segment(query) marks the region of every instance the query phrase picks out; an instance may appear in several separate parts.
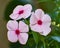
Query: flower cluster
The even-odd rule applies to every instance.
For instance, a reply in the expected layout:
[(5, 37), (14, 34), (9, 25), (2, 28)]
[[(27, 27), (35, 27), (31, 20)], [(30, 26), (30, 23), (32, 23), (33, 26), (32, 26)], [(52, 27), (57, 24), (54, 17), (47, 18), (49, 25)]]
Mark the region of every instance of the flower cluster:
[[(17, 42), (18, 41), (22, 44), (26, 44), (26, 43), (28, 39), (28, 33), (26, 32), (29, 32), (29, 28), (30, 26), (31, 30), (39, 33), (42, 35), (47, 36), (51, 31), (50, 24), (51, 26), (51, 19), (49, 15), (44, 13), (45, 12), (41, 9), (38, 9), (34, 11), (36, 12), (32, 12), (32, 6), (29, 4), (27, 4), (23, 6), (21, 5), (16, 6), (16, 7), (13, 11), (11, 15), (9, 17), (13, 20), (9, 20), (7, 24), (8, 33), (7, 34), (8, 40), (11, 42)], [(30, 17), (30, 25), (29, 26), (22, 20), (23, 21), (19, 20), (23, 18), (24, 19), (29, 18), (27, 17)], [(18, 19), (19, 21), (20, 22), (17, 21)]]

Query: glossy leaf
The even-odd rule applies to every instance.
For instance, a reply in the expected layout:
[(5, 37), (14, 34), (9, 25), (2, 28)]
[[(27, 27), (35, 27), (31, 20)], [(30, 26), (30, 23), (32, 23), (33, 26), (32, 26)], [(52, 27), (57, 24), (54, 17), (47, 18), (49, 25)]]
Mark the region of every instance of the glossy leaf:
[(33, 37), (36, 43), (37, 45), (39, 41), (39, 37), (37, 33), (36, 32), (32, 32)]
[(53, 0), (37, 0), (40, 2), (48, 2)]
[(60, 42), (60, 36), (52, 36), (52, 39), (57, 40), (55, 41)]

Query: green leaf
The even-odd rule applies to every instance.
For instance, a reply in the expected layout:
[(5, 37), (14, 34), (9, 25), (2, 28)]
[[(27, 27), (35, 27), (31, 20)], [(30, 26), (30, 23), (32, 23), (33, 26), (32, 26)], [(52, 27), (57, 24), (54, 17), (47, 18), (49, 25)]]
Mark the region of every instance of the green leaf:
[(50, 2), (43, 2), (37, 3), (38, 6), (36, 7), (41, 9), (44, 10), (44, 12), (49, 13), (53, 12), (56, 7), (56, 4), (52, 1), (48, 1)]
[(39, 40), (39, 38), (38, 33), (34, 32), (32, 32), (34, 40), (35, 40), (36, 44), (38, 44)]
[(30, 3), (30, 4), (34, 1), (32, 0), (18, 0), (25, 3)]
[(60, 42), (60, 36), (52, 36), (52, 39), (57, 40), (55, 41)]
[(29, 37), (29, 40), (27, 41), (27, 45), (32, 48), (34, 45), (35, 47), (35, 42), (33, 38)]
[(51, 1), (53, 0), (39, 0), (39, 2), (44, 2)]

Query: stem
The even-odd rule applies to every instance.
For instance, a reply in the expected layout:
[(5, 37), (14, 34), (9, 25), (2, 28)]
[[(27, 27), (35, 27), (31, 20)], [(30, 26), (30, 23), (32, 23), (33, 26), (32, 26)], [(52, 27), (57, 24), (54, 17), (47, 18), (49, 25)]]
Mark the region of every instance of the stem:
[(43, 42), (43, 44), (44, 48), (46, 48), (45, 39), (43, 37), (41, 41)]
[(43, 39), (44, 48), (46, 48), (45, 41)]
[(35, 48), (39, 48), (37, 46), (37, 43)]
[(52, 44), (54, 40), (53, 40), (47, 45), (50, 46)]
[[(55, 41), (56, 48), (59, 48), (57, 43)], [(56, 46), (56, 44), (57, 44), (57, 45)]]
[(45, 38), (41, 36), (41, 40), (43, 43), (43, 47), (46, 48)]
[(24, 18), (25, 23), (29, 25), (29, 22), (25, 19)]

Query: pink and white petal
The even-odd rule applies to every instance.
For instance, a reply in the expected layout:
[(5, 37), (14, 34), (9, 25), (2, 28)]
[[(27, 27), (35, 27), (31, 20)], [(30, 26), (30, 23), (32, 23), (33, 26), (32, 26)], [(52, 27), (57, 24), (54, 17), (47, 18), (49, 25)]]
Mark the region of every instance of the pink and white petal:
[(25, 5), (24, 6), (24, 10), (30, 12), (31, 12), (32, 8), (31, 4), (27, 4)]
[(7, 36), (9, 41), (12, 42), (17, 42), (18, 38), (16, 34), (15, 35), (15, 31), (8, 31)]
[(35, 15), (33, 11), (32, 14), (30, 18), (30, 24), (33, 25), (37, 23), (37, 17), (36, 19)]
[(25, 19), (29, 17), (31, 15), (32, 7), (30, 4), (26, 4), (25, 6), (24, 4), (24, 11), (23, 18)]
[(48, 26), (48, 28), (51, 24), (51, 22), (43, 22), (43, 23), (44, 26)]
[(11, 19), (17, 20), (17, 19), (19, 16), (19, 14), (13, 14), (13, 12), (10, 16)]
[(44, 13), (42, 9), (37, 9), (35, 12), (36, 17), (39, 19), (44, 15)]
[(42, 21), (45, 22), (51, 22), (51, 17), (47, 14), (46, 14), (42, 17)]
[(18, 5), (18, 7), (17, 5), (13, 11), (14, 14), (18, 13), (20, 10), (23, 10), (23, 6), (22, 5)]
[(10, 30), (14, 30), (18, 29), (18, 22), (13, 20), (9, 20), (7, 24), (7, 29)]
[(22, 32), (28, 32), (29, 30), (29, 28), (27, 24), (26, 24), (22, 21), (20, 21), (19, 24), (19, 30)]
[(31, 30), (37, 32), (42, 32), (42, 27), (39, 25), (37, 24), (32, 26), (31, 24), (30, 26)]
[(24, 11), (22, 15), (21, 13), (16, 20), (18, 20), (24, 18), (24, 19), (28, 18), (31, 14), (31, 12), (28, 12)]
[(23, 18), (23, 14), (20, 15), (15, 19), (18, 20)]
[(31, 12), (27, 11), (25, 11), (23, 15), (24, 20), (25, 19), (28, 18), (31, 14)]
[(28, 34), (26, 33), (20, 33), (20, 35), (18, 37), (20, 43), (24, 45), (25, 44), (27, 43), (28, 38)]
[(45, 27), (47, 28), (43, 28), (43, 32), (39, 34), (46, 36), (51, 32), (51, 28), (49, 27)]
[(46, 24), (42, 24), (42, 29), (43, 31), (39, 34), (46, 36), (50, 33), (51, 29), (50, 26), (49, 26)]

